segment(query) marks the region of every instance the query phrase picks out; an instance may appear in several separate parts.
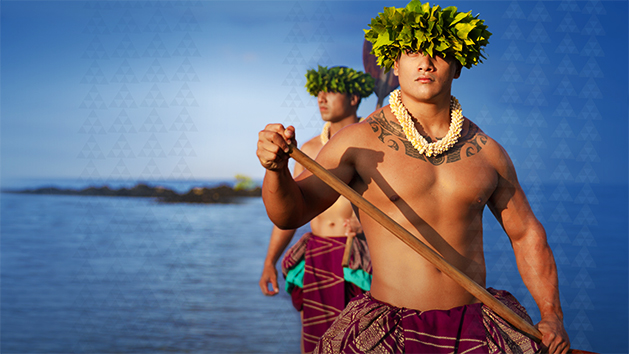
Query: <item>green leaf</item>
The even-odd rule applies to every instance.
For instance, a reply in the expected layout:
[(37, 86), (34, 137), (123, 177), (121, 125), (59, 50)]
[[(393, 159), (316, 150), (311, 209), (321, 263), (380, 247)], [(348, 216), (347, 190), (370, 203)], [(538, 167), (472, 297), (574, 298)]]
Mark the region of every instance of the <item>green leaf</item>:
[(458, 12), (456, 7), (452, 6), (443, 9), (438, 5), (432, 6), (428, 3), (422, 3), (418, 0), (412, 0), (403, 8), (388, 7), (371, 21), (370, 30), (365, 30), (365, 39), (373, 43), (373, 53), (378, 57), (378, 63), (388, 71), (397, 59), (401, 50), (410, 50), (425, 53), (429, 55), (440, 54), (446, 56), (451, 55), (459, 60), (463, 66), (469, 67), (478, 63), (482, 48), (489, 43), (488, 39), (491, 35), (483, 21), (471, 15), (471, 11), (466, 13)]
[(467, 23), (458, 23), (455, 27), (455, 29), (459, 38), (463, 39), (467, 39), (468, 38), (468, 34), (474, 29), (474, 25)]
[(376, 47), (385, 46), (390, 44), (394, 42), (390, 39), (388, 32), (383, 32), (378, 36), (377, 40), (373, 45)]
[(468, 17), (472, 17), (470, 15), (470, 13), (457, 13), (454, 19), (450, 24), (450, 26), (454, 25), (458, 23), (464, 19)]
[(439, 42), (435, 47), (435, 51), (440, 52), (445, 52), (449, 47), (448, 43), (444, 41), (439, 41)]
[(426, 52), (430, 57), (434, 57), (433, 51), (434, 45), (433, 41), (432, 43), (431, 41), (429, 45), (427, 49), (426, 47)]
[(320, 92), (338, 92), (352, 94), (356, 94), (362, 97), (368, 97), (373, 91), (375, 82), (371, 75), (345, 67), (337, 67), (327, 68), (319, 65), (316, 71), (312, 69), (307, 71), (306, 76), (307, 80), (306, 87), (309, 94), (316, 96)]

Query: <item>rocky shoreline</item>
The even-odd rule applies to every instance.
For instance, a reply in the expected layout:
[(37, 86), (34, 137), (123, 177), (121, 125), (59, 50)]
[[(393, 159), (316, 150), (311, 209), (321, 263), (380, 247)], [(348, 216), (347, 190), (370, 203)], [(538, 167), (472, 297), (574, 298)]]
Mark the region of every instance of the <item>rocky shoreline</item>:
[(107, 186), (97, 187), (90, 187), (78, 190), (74, 189), (64, 189), (53, 187), (47, 187), (34, 189), (12, 190), (2, 191), (6, 193), (25, 194), (54, 195), (100, 196), (146, 197), (156, 198), (158, 202), (169, 203), (201, 203), (205, 204), (214, 203), (236, 203), (239, 198), (248, 197), (261, 197), (261, 187), (256, 187), (248, 190), (242, 189), (236, 189), (227, 185), (221, 185), (217, 187), (209, 188), (192, 188), (188, 192), (180, 194), (172, 190), (160, 186), (154, 187), (141, 183), (131, 188), (112, 189)]

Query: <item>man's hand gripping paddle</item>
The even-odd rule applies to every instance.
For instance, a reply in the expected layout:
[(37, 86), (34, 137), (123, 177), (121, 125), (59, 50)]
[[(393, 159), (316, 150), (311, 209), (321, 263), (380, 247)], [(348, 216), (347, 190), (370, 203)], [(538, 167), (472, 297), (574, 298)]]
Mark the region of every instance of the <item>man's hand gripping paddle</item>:
[[(459, 270), (450, 264), (441, 256), (360, 195), (338, 178), (302, 152), (295, 145), (290, 145), (289, 155), (316, 176), (388, 230), (395, 236), (425, 258), (441, 271), (445, 273), (476, 298), (509, 323), (538, 341), (542, 341), (542, 333), (532, 325), (523, 319), (502, 303), (495, 298), (485, 289)], [(576, 354), (582, 353), (586, 354), (590, 352), (571, 349), (570, 352)]]

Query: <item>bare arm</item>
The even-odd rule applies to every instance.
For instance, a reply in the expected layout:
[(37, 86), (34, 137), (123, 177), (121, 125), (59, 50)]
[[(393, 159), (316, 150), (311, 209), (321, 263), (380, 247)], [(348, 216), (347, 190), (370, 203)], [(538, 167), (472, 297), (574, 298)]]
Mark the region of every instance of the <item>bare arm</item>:
[[(301, 220), (300, 214), (304, 202), (299, 188), (293, 179), (288, 168), (288, 158), (289, 144), (296, 145), (294, 127), (285, 128), (280, 124), (269, 124), (260, 132), (256, 152), (262, 166), (266, 168), (262, 189), (262, 195), (268, 215), (272, 222), (282, 228), (287, 229), (300, 227), (295, 220)], [(288, 224), (292, 223), (296, 225), (292, 227)]]
[[(279, 287), (277, 278), (278, 274), (276, 267), (277, 261), (292, 239), (296, 231), (295, 229), (286, 230), (282, 230), (274, 226), (272, 231), (269, 245), (263, 267), (261, 278), (259, 282), (260, 287), (263, 294), (269, 296), (276, 295), (279, 291)], [(268, 287), (269, 283), (272, 285), (272, 291)]]
[[(294, 181), (287, 167), (289, 141), (294, 145), (294, 128), (289, 126), (286, 130), (281, 124), (269, 124), (259, 135), (257, 154), (261, 163), (267, 170), (263, 181), (262, 196), (269, 217), (274, 224), (283, 229), (294, 229), (300, 227), (331, 206), (338, 198), (339, 194), (316, 177), (307, 171), (302, 172)], [(341, 158), (345, 150), (339, 139), (331, 139), (321, 151), (316, 160), (348, 184), (354, 174), (353, 166), (349, 163), (347, 158)]]
[(497, 165), (499, 177), (498, 185), (488, 204), (489, 208), (501, 224), (511, 241), (514, 251), (519, 272), (525, 284), (539, 307), (541, 319), (537, 326), (543, 335), (543, 343), (548, 349), (550, 353), (566, 353), (571, 345), (563, 324), (563, 314), (560, 303), (559, 296), (557, 270), (553, 254), (548, 244), (545, 230), (534, 214), (518, 181), (514, 167), (506, 152), (501, 147)]
[[(273, 296), (279, 293), (278, 276), (276, 265), (279, 258), (291, 241), (294, 236), (296, 229), (283, 230), (274, 225), (270, 238), (269, 245), (264, 263), (259, 285), (263, 294), (269, 296)], [(296, 163), (294, 169), (294, 175), (300, 174), (305, 169), (300, 164)], [(269, 291), (269, 283), (273, 289)]]

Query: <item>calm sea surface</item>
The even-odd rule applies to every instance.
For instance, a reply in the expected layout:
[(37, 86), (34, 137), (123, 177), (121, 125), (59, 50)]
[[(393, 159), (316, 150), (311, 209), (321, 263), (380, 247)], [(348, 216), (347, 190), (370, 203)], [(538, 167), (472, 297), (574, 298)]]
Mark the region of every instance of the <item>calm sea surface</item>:
[[(162, 204), (143, 198), (24, 195), (2, 193), (0, 197), (1, 257), (1, 353), (145, 353), (162, 352), (223, 353), (299, 353), (300, 319), (285, 292), (275, 297), (263, 297), (257, 285), (272, 225), (267, 218), (261, 199), (253, 198), (232, 205), (206, 205)], [(545, 226), (559, 266), (560, 287), (566, 327), (576, 348), (604, 353), (628, 353), (628, 269), (627, 186), (577, 185), (560, 184), (533, 188), (527, 191), (533, 207)], [(535, 304), (519, 278), (509, 242), (491, 214), (485, 212), (485, 250), (488, 271), (487, 286), (509, 290), (526, 306), (535, 321), (540, 320)]]

